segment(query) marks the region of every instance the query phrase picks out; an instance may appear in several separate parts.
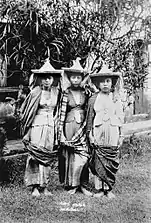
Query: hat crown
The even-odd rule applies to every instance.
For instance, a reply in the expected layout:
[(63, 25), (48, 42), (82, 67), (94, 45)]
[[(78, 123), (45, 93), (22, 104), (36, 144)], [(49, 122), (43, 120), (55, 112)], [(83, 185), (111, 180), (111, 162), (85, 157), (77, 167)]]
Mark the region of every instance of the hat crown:
[(48, 71), (52, 72), (50, 71), (55, 71), (54, 67), (50, 64), (49, 58), (47, 58), (44, 64), (39, 70), (39, 72), (43, 73), (44, 72), (50, 72)]
[(45, 62), (41, 68), (39, 69), (35, 69), (31, 70), (32, 72), (38, 74), (43, 74), (41, 73), (46, 74), (57, 74), (55, 73), (60, 74), (63, 72), (60, 70), (58, 70), (53, 67), (50, 63), (49, 59), (48, 57), (45, 61)]
[(71, 73), (69, 72), (77, 74), (75, 73), (81, 73), (82, 74), (83, 73), (84, 75), (85, 71), (82, 67), (80, 63), (80, 59), (82, 58), (78, 57), (77, 56), (76, 60), (73, 60), (73, 64), (70, 68), (64, 67), (61, 68), (66, 72)]
[(101, 69), (99, 73), (102, 74), (111, 74), (112, 76), (113, 73), (108, 67), (107, 65), (103, 63), (102, 69)]
[(74, 66), (70, 67), (70, 69), (82, 71), (84, 70), (81, 65), (79, 61), (80, 61), (80, 59), (78, 56), (75, 61), (74, 59), (73, 61), (73, 65)]
[(119, 77), (120, 75), (120, 73), (118, 72), (113, 72), (113, 71), (109, 69), (107, 65), (103, 63), (103, 64), (102, 68), (99, 72), (90, 74), (90, 77), (93, 77), (91, 78), (96, 77), (110, 77), (114, 78), (115, 77)]

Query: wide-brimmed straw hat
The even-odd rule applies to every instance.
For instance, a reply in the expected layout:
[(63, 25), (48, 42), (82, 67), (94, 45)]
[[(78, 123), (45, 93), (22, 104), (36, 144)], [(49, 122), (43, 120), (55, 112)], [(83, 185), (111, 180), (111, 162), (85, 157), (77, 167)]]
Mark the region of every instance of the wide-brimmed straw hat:
[(81, 75), (83, 78), (85, 76), (86, 72), (82, 67), (79, 61), (80, 61), (80, 60), (79, 56), (77, 59), (73, 61), (73, 66), (69, 67), (71, 68), (63, 67), (62, 66), (62, 71), (63, 69), (66, 74), (68, 78), (73, 75)]
[(60, 76), (62, 72), (62, 70), (58, 70), (53, 67), (50, 63), (49, 58), (47, 58), (43, 66), (39, 69), (34, 69), (30, 70), (33, 71), (31, 72), (37, 75), (43, 76), (41, 75), (47, 75), (47, 74), (51, 76), (53, 75), (54, 76)]
[(115, 86), (119, 77), (120, 77), (120, 73), (118, 72), (114, 72), (109, 69), (108, 69), (107, 65), (103, 64), (102, 69), (99, 71), (101, 72), (95, 73), (90, 74), (90, 79), (91, 77), (92, 83), (95, 83), (93, 84), (98, 85), (103, 78), (111, 78), (112, 80), (112, 85)]

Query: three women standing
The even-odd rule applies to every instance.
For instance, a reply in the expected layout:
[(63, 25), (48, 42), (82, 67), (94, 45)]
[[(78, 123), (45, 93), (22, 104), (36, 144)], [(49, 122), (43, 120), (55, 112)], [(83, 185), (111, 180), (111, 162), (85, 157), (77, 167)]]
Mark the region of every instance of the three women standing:
[[(90, 94), (82, 86), (85, 76), (85, 72), (77, 59), (71, 68), (62, 68), (67, 76), (71, 86), (65, 90), (60, 99), (58, 88), (52, 86), (55, 77), (60, 77), (61, 71), (53, 69), (48, 60), (40, 70), (33, 70), (35, 78), (35, 86), (31, 91), (22, 106), (22, 125), (23, 141), (29, 152), (29, 156), (27, 162), (25, 176), (25, 181), (27, 186), (32, 186), (32, 196), (40, 196), (40, 189), (42, 187), (45, 195), (51, 195), (47, 188), (49, 181), (50, 162), (55, 153), (54, 149), (55, 141), (58, 140), (59, 146), (59, 177), (60, 181), (69, 192), (70, 194), (74, 194), (79, 188), (86, 196), (92, 196), (92, 193), (85, 189), (89, 179), (88, 163), (90, 148), (92, 157), (90, 161), (91, 170), (100, 183), (99, 191), (93, 196), (98, 197), (106, 195), (110, 198), (115, 197), (111, 191), (115, 181), (115, 175), (118, 169), (119, 163), (119, 147), (122, 141), (122, 134), (123, 112), (122, 105), (118, 99), (112, 98), (111, 91), (118, 79), (119, 75), (110, 71), (105, 67), (97, 74), (90, 75), (92, 82), (98, 87), (99, 91), (90, 97)], [(56, 133), (55, 116), (55, 111), (58, 111), (57, 106), (59, 106), (59, 125)]]
[(57, 110), (56, 108), (58, 100), (59, 91), (57, 87), (53, 86), (54, 79), (61, 76), (61, 71), (53, 68), (49, 62), (49, 59), (47, 59), (45, 64), (38, 70), (31, 70), (34, 74), (34, 78), (33, 82), (34, 84), (33, 88), (25, 100), (21, 108), (21, 122), (22, 128), (23, 142), (29, 153), (27, 160), (25, 174), (25, 180), (26, 186), (32, 186), (32, 196), (40, 196), (40, 191), (43, 191), (45, 195), (51, 195), (51, 192), (48, 191), (48, 187), (50, 171), (50, 164), (55, 154), (54, 148), (56, 135), (55, 130), (55, 113)]

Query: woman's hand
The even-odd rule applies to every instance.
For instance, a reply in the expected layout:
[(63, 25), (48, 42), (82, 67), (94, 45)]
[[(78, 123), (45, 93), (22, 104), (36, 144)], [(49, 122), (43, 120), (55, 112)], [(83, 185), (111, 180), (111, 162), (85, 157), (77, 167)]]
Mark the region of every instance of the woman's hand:
[(63, 133), (61, 136), (61, 138), (60, 142), (63, 143), (67, 140), (66, 139)]
[(124, 138), (123, 134), (122, 136), (121, 134), (119, 137), (118, 143), (118, 147), (122, 146)]
[(61, 137), (60, 143), (65, 146), (69, 146), (69, 144), (64, 135), (63, 133)]
[(90, 132), (89, 135), (89, 139), (90, 145), (97, 144), (95, 139), (93, 135), (92, 136), (92, 132)]

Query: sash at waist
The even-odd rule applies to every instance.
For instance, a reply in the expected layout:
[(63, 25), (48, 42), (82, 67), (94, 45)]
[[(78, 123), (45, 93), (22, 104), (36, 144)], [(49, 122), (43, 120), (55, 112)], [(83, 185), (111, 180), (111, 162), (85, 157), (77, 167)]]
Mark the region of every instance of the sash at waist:
[(47, 113), (48, 114), (52, 114), (53, 116), (53, 109), (51, 108), (41, 108), (43, 109), (39, 109), (37, 113), (38, 115)]
[(54, 126), (53, 110), (51, 109), (39, 109), (39, 110), (36, 116), (35, 117), (34, 122), (33, 120), (32, 126), (33, 126), (40, 125), (38, 126), (49, 125)]
[(115, 115), (110, 116), (106, 115), (104, 115), (96, 114), (94, 121), (94, 126), (98, 126), (102, 125), (102, 124), (107, 122), (112, 125), (115, 126), (122, 126), (122, 124), (119, 118)]

